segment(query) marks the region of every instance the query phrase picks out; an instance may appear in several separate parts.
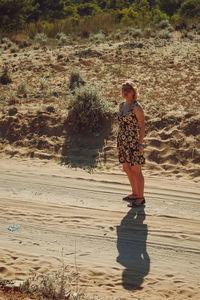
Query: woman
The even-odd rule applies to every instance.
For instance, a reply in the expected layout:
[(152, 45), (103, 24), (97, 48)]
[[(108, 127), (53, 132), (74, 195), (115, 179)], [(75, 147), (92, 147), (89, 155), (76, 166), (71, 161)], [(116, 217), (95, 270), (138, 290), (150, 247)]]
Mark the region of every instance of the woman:
[(127, 82), (122, 85), (122, 97), (127, 101), (120, 103), (119, 109), (119, 131), (117, 139), (117, 146), (119, 158), (119, 162), (123, 164), (123, 169), (126, 173), (130, 182), (132, 189), (132, 194), (122, 199), (130, 202), (129, 207), (135, 207), (143, 205), (145, 203), (144, 194), (144, 179), (141, 168), (141, 165), (145, 163), (145, 160), (143, 156), (143, 141), (145, 130), (144, 119), (144, 115), (143, 110), (139, 102), (137, 102), (137, 94), (131, 83)]

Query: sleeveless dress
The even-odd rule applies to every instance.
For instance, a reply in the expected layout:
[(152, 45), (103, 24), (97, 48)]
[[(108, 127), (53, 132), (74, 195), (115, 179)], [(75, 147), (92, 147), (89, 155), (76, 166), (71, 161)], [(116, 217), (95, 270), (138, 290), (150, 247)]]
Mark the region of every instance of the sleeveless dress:
[(143, 155), (144, 154), (140, 154), (138, 144), (139, 146), (139, 126), (137, 118), (133, 111), (135, 105), (141, 105), (137, 102), (133, 103), (129, 110), (125, 113), (123, 114), (122, 110), (125, 103), (126, 102), (122, 102), (119, 106), (119, 113), (118, 117), (119, 125), (119, 130), (117, 138), (117, 148), (118, 152), (119, 160), (120, 163), (124, 163), (126, 162), (131, 164), (131, 166), (137, 165), (141, 165), (145, 163), (145, 159)]

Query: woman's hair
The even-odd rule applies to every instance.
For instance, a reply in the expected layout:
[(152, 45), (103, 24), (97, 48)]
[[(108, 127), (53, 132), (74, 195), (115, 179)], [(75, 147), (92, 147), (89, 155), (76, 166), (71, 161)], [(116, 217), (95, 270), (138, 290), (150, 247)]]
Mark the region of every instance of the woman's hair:
[(131, 81), (127, 81), (121, 85), (124, 86), (125, 85), (130, 87), (134, 92), (133, 96), (133, 100), (137, 101), (137, 92), (136, 88), (133, 87), (133, 83), (129, 82)]

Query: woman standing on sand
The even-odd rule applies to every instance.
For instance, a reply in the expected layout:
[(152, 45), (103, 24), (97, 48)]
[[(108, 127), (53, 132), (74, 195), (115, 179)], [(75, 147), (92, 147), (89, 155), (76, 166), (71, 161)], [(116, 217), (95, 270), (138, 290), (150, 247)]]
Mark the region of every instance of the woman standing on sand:
[(130, 182), (132, 189), (132, 194), (122, 199), (130, 202), (129, 207), (137, 207), (142, 205), (145, 203), (144, 194), (144, 179), (141, 168), (141, 165), (145, 163), (145, 160), (143, 156), (143, 141), (145, 130), (144, 119), (144, 115), (143, 110), (139, 102), (137, 102), (137, 96), (136, 89), (128, 82), (122, 85), (122, 97), (127, 101), (120, 103), (119, 108), (119, 131), (117, 139), (117, 146), (119, 158), (119, 162), (123, 164), (123, 169), (126, 173)]

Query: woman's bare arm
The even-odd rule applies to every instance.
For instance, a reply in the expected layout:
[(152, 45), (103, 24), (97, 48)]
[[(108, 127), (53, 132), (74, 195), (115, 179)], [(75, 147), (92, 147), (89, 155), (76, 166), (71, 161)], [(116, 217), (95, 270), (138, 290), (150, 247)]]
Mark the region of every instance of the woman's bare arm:
[(134, 112), (137, 118), (139, 127), (140, 128), (139, 133), (139, 144), (142, 144), (143, 142), (144, 137), (145, 133), (145, 129), (144, 114), (142, 107), (139, 105), (137, 105), (134, 110)]

